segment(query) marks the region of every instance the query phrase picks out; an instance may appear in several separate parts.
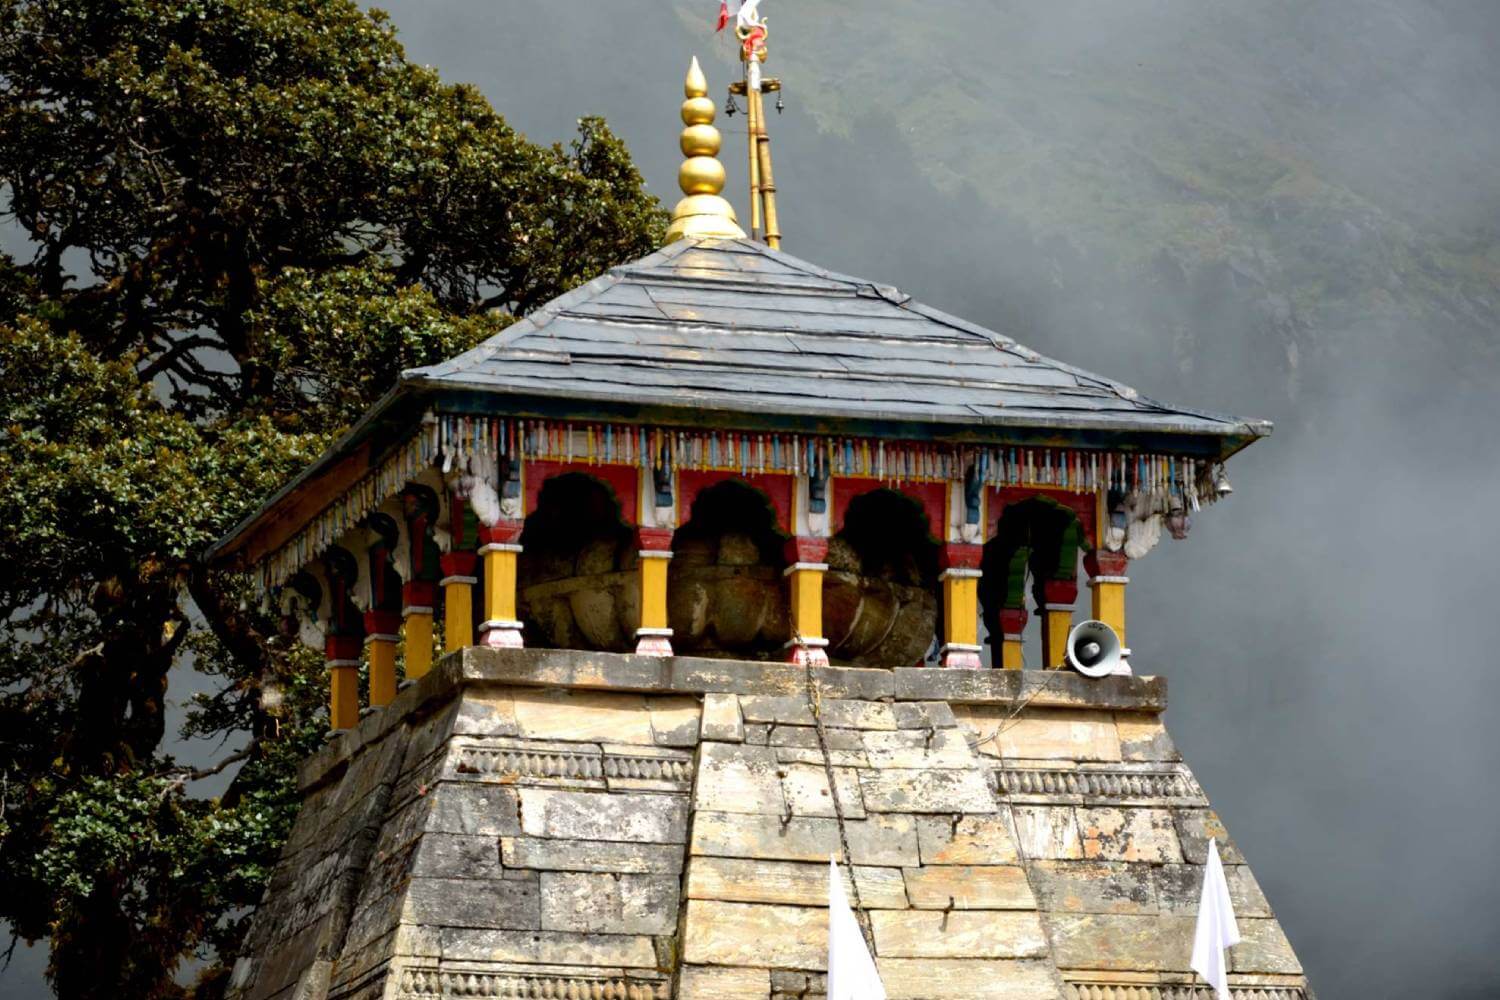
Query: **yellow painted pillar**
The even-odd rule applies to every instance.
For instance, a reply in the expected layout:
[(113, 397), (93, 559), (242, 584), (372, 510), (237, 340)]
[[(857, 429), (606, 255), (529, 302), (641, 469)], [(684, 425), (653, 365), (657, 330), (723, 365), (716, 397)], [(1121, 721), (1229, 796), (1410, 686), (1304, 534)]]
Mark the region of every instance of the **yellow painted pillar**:
[(824, 576), (828, 568), (826, 561), (828, 539), (820, 537), (797, 536), (787, 544), (787, 556), (789, 564), (784, 572), (789, 582), (789, 601), (791, 614), (792, 636), (787, 645), (789, 662), (807, 666), (823, 666), (829, 663), (827, 652), (828, 640), (824, 637), (822, 608)]
[(1092, 613), (1094, 618), (1112, 627), (1119, 636), (1122, 647), (1128, 647), (1126, 637), (1125, 588), (1129, 581), (1127, 574), (1128, 559), (1123, 553), (1103, 551), (1090, 553), (1085, 559), (1085, 568), (1090, 577), (1089, 583), (1092, 593)]
[(444, 653), (451, 653), (473, 645), (473, 589), (477, 581), (477, 555), (472, 552), (452, 552), (443, 554), (440, 560), (443, 576), (440, 582), (443, 589), (444, 609)]
[(480, 627), (482, 645), (494, 648), (519, 648), (523, 646), (522, 625), (517, 616), (517, 585), (518, 559), (522, 549), (519, 540), (524, 524), (520, 521), (502, 521), (493, 526), (481, 527), (480, 532), (481, 547), (479, 552), (484, 564), (484, 619)]
[(1002, 634), (1001, 653), (1001, 668), (1009, 670), (1019, 670), (1024, 668), (1024, 629), (1028, 616), (1025, 608), (1002, 608), (999, 616)]
[(665, 527), (639, 527), (637, 531), (640, 598), (640, 622), (636, 632), (636, 653), (642, 655), (669, 656), (673, 653), (670, 641), (673, 633), (669, 626), (667, 589), (669, 563), (672, 557), (671, 545), (674, 529)]
[(330, 700), (330, 728), (336, 731), (352, 729), (357, 726), (359, 718), (358, 674), (360, 663), (359, 657), (361, 640), (358, 635), (327, 636), (325, 650), (326, 661), (329, 672)]
[(976, 544), (950, 543), (943, 546), (940, 579), (943, 589), (944, 620), (943, 625), (943, 643), (940, 653), (941, 665), (949, 668), (978, 669), (982, 666), (978, 633), (979, 616), (978, 587), (981, 576), (980, 564), (983, 548)]
[(403, 586), (403, 617), (405, 676), (408, 681), (414, 681), (426, 675), (432, 667), (434, 606), (436, 599), (436, 585), (430, 581), (411, 581)]
[(400, 640), (399, 630), (401, 623), (400, 615), (393, 611), (378, 610), (364, 613), (364, 621), (366, 633), (365, 642), (369, 672), (369, 704), (373, 707), (384, 707), (394, 699), (397, 690), (396, 669), (397, 645)]
[(1054, 669), (1066, 664), (1067, 640), (1072, 627), (1073, 608), (1077, 595), (1077, 583), (1073, 580), (1050, 580), (1043, 583), (1043, 669)]

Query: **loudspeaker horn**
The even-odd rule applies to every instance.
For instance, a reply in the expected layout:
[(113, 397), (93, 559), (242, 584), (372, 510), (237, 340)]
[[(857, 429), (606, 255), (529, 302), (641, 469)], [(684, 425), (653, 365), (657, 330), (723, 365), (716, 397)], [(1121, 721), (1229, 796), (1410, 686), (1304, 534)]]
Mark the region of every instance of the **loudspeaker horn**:
[(1086, 620), (1072, 627), (1067, 640), (1065, 665), (1086, 676), (1096, 678), (1117, 674), (1127, 675), (1131, 673), (1119, 635), (1110, 625), (1097, 620)]

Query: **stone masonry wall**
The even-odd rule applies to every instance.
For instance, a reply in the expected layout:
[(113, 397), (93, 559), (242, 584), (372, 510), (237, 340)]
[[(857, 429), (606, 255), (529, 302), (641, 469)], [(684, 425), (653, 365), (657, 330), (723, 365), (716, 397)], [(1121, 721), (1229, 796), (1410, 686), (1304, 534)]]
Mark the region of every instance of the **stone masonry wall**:
[(232, 998), (437, 1000), (441, 998), (820, 998), (825, 990), (827, 861), (848, 843), (859, 901), (868, 912), (880, 971), (891, 998), (1079, 998), (1083, 1000), (1208, 1000), (1186, 967), (1208, 836), (1218, 836), (1245, 942), (1231, 952), (1236, 998), (1294, 1000), (1310, 995), (1296, 959), (1258, 886), (1159, 722), (1165, 686), (1149, 678), (1086, 679), (1069, 674), (819, 669), (811, 697), (803, 670), (776, 664), (532, 651), (466, 650), (305, 767), (306, 802), (236, 969)]

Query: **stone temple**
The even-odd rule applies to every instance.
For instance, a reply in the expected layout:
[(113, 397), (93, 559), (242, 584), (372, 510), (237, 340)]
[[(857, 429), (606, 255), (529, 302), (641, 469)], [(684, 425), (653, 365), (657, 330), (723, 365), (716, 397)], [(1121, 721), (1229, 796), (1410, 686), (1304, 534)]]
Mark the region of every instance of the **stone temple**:
[[(327, 653), (332, 736), (301, 770), (302, 809), (232, 975), (231, 998), (438, 1000), (442, 998), (818, 998), (825, 993), (828, 858), (837, 857), (890, 997), (1169, 1000), (1212, 996), (1187, 964), (1209, 837), (1219, 842), (1244, 942), (1229, 951), (1235, 998), (1298, 1000), (1312, 993), (1258, 884), (1164, 729), (1165, 679), (1124, 673), (1096, 678), (1063, 667), (1074, 618), (1103, 620), (1123, 639), (1129, 565), (1228, 489), (1222, 463), (1269, 425), (1169, 407), (872, 282), (828, 272), (745, 235), (723, 197), (713, 103), (695, 63), (683, 109), (683, 191), (667, 247), (565, 294), (473, 351), (411, 372), (325, 456), (213, 549), (217, 564), (254, 573), (295, 630)], [(757, 63), (743, 85), (760, 154), (754, 215), (774, 219), (770, 178)], [(1074, 612), (1082, 574), (1092, 607)]]

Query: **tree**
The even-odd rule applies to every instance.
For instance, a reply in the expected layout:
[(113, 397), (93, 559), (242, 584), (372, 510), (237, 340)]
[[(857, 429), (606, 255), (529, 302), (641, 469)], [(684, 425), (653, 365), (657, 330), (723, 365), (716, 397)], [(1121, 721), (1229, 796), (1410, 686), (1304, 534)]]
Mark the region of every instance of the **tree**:
[[(325, 729), (320, 665), (256, 611), (242, 579), (208, 573), (196, 555), (320, 450), (405, 369), (453, 355), (566, 289), (660, 244), (665, 221), (620, 142), (599, 119), (583, 119), (570, 147), (534, 145), (509, 127), (477, 92), (408, 62), (384, 17), (342, 0), (0, 0), (0, 221), (22, 231), (35, 255), (0, 259), (0, 762), (0, 915), (25, 938), (51, 937), (53, 985), (62, 997), (180, 997), (172, 975), (188, 953), (231, 955), (295, 812), (292, 770)], [(168, 675), (175, 663), (218, 678), (221, 690), (198, 701), (187, 722), (193, 736), (246, 735), (244, 748), (197, 772), (163, 753)], [(240, 764), (228, 793), (213, 801), (187, 794), (193, 779)]]

